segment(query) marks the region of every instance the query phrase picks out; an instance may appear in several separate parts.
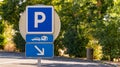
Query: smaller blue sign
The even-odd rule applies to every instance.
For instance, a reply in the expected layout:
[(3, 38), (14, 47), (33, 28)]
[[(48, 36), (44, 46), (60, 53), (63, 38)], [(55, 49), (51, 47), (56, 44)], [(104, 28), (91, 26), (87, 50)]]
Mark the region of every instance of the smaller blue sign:
[(26, 42), (53, 42), (53, 34), (27, 34), (26, 37)]
[(45, 57), (53, 57), (54, 55), (54, 48), (53, 44), (26, 44), (26, 57), (42, 57), (40, 58)]

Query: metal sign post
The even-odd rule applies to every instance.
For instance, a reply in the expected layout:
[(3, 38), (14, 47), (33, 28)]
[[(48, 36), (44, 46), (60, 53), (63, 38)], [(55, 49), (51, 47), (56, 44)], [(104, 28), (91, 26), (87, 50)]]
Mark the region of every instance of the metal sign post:
[(39, 57), (38, 59), (38, 67), (42, 67), (41, 63), (41, 59)]

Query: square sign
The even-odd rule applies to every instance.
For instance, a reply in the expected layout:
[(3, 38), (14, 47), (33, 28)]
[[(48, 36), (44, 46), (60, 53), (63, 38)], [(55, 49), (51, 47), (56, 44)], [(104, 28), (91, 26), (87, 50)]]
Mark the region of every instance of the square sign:
[(53, 16), (54, 10), (52, 6), (27, 6), (26, 11), (27, 9), (26, 14), (27, 14), (26, 17), (26, 24), (27, 22), (26, 26), (27, 24), (26, 28), (27, 26), (26, 30), (27, 28), (27, 33), (28, 33), (32, 34), (30, 33), (35, 34), (46, 34), (47, 33), (52, 34), (53, 32), (53, 27), (54, 29), (53, 24), (54, 23), (53, 20), (54, 16), (53, 18), (54, 14)]

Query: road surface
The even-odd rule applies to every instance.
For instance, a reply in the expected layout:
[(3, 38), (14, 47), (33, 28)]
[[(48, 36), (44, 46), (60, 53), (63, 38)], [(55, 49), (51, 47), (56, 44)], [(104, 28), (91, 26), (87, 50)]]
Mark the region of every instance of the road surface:
[[(114, 65), (109, 64), (98, 62), (100, 61), (89, 61), (81, 59), (73, 59), (69, 58), (57, 57), (55, 57), (53, 58), (42, 59), (41, 61), (42, 65), (42, 67), (117, 67)], [(27, 58), (23, 55), (25, 54), (17, 53), (10, 53), (6, 52), (8, 53), (4, 52), (0, 52), (0, 67), (37, 67), (37, 61), (38, 63), (37, 59), (33, 58)]]

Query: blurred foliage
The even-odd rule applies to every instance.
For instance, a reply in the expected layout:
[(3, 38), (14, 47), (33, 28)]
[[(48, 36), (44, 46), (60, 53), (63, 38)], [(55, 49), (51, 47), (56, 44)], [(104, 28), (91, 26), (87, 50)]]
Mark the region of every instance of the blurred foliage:
[(0, 22), (0, 49), (3, 49), (4, 38), (3, 34), (4, 26), (1, 20)]
[[(109, 4), (107, 7), (106, 13), (104, 14), (102, 18), (96, 25), (96, 30), (94, 32), (94, 36), (95, 34), (94, 38), (95, 36), (99, 41), (99, 43), (103, 46), (103, 50), (104, 56), (105, 58), (107, 55), (108, 59), (113, 60), (111, 59), (116, 58), (120, 56), (120, 39), (119, 35), (120, 37), (120, 31), (119, 33), (120, 28), (119, 30), (120, 24), (120, 17), (119, 13), (120, 15), (119, 9), (120, 11), (120, 5), (119, 7), (120, 1), (118, 0), (113, 0), (115, 1), (111, 0), (105, 3), (110, 4), (112, 5), (110, 6)], [(113, 2), (110, 2), (111, 1)]]
[(93, 58), (97, 60), (101, 60), (103, 58), (103, 54), (102, 47), (98, 42), (97, 40), (93, 39), (91, 41), (90, 39), (86, 47), (87, 48), (93, 48), (94, 52), (93, 53)]
[[(18, 24), (19, 26), (19, 21), (20, 15), (25, 9), (27, 5), (37, 5), (41, 4), (48, 5), (52, 5), (59, 16), (61, 21), (61, 31), (58, 37), (55, 41), (54, 43), (55, 45), (55, 54), (58, 55), (59, 55), (58, 50), (66, 48), (68, 50), (65, 52), (71, 56), (80, 57), (85, 57), (86, 55), (86, 47), (95, 49), (94, 50), (94, 58), (97, 59), (101, 59), (102, 57), (106, 59), (110, 59), (115, 58), (120, 56), (120, 0), (78, 0), (5, 0), (1, 3), (0, 4), (0, 15), (2, 16), (2, 20), (6, 21), (11, 25), (9, 26), (13, 26), (14, 31), (16, 31), (14, 36), (13, 37), (15, 38), (12, 38), (15, 44), (16, 44), (16, 48), (21, 51), (24, 51), (25, 47), (24, 49), (25, 42), (20, 34)], [(4, 39), (5, 42), (6, 40), (7, 35), (5, 38), (2, 36), (5, 30), (1, 25), (3, 24), (1, 22), (0, 27), (0, 37), (3, 37), (0, 42), (1, 46)], [(97, 44), (94, 44), (95, 41), (97, 41)], [(91, 45), (91, 41), (93, 41), (92, 43)]]
[(15, 50), (20, 51), (24, 52), (25, 50), (25, 43), (26, 43), (24, 39), (22, 38), (21, 34), (17, 32), (15, 36), (14, 37), (14, 42), (16, 43), (16, 47), (17, 49)]
[(2, 34), (4, 38), (3, 47), (5, 51), (15, 51), (16, 49), (15, 44), (13, 40), (13, 39), (15, 35), (15, 30), (13, 28), (13, 23), (12, 25), (6, 21), (2, 21), (2, 22), (4, 26), (3, 34)]

